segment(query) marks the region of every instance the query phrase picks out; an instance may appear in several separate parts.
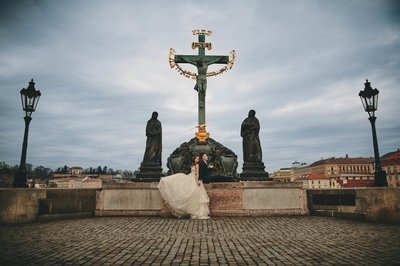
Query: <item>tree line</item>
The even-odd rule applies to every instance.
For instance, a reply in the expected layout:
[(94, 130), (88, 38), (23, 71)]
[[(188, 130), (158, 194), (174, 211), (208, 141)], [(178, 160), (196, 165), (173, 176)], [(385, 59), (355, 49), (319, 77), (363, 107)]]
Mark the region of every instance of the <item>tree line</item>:
[[(53, 177), (53, 170), (50, 168), (42, 166), (33, 167), (33, 165), (31, 164), (26, 164), (26, 173), (28, 177), (38, 179), (49, 179)], [(4, 162), (0, 162), (0, 173), (4, 174), (13, 175), (18, 171), (19, 167), (19, 165), (9, 165), (3, 161)]]
[[(43, 179), (51, 179), (55, 173), (60, 174), (67, 174), (71, 172), (71, 168), (66, 165), (56, 168), (58, 169), (52, 170), (51, 168), (40, 166), (35, 167), (31, 164), (26, 164), (26, 172), (28, 178)], [(135, 176), (133, 172), (128, 170), (114, 170), (105, 166), (99, 166), (97, 167), (90, 167), (83, 170), (83, 174), (108, 174), (113, 175), (120, 174), (127, 178)], [(13, 175), (18, 171), (20, 165), (9, 165), (3, 161), (4, 162), (0, 162), (0, 174), (4, 174)]]
[[(96, 167), (91, 167), (84, 169), (83, 168), (83, 173), (86, 174), (118, 174), (120, 170), (115, 171), (111, 168), (106, 167), (108, 166), (101, 167), (103, 166), (100, 166)], [(55, 173), (68, 173), (71, 171), (71, 167), (68, 167), (67, 165), (63, 165), (65, 166), (59, 167), (55, 170)]]

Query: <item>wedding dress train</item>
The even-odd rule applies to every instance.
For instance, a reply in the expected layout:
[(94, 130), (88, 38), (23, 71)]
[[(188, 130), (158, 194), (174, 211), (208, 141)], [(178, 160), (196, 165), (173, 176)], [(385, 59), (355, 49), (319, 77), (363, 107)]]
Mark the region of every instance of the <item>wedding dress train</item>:
[(182, 173), (179, 173), (161, 178), (160, 182), (157, 186), (160, 192), (162, 197), (169, 206), (174, 215), (180, 218), (189, 215), (194, 219), (208, 219), (210, 214), (209, 209), (209, 198), (202, 182), (199, 187), (196, 182), (196, 178), (194, 174), (194, 170), (193, 167), (191, 173), (187, 175)]

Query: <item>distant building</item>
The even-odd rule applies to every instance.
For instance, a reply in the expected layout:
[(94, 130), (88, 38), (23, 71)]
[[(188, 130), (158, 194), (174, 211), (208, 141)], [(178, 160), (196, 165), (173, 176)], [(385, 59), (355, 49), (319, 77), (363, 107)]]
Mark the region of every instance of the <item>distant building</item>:
[[(295, 181), (295, 172), (296, 170), (298, 174), (299, 173), (302, 171), (299, 169), (305, 169), (307, 165), (306, 163), (301, 163), (297, 161), (296, 161), (292, 163), (292, 167), (286, 168), (282, 168), (279, 170), (274, 172), (271, 176), (272, 179), (276, 182), (291, 182)], [(308, 169), (303, 173), (309, 173), (309, 169)]]
[(115, 183), (116, 181), (115, 176), (108, 174), (102, 174), (100, 175), (99, 176), (99, 177), (102, 181), (104, 183)]
[(293, 170), (292, 177), (291, 175), (291, 180), (298, 180), (300, 177), (311, 173), (311, 170), (310, 165), (306, 164), (301, 166), (300, 166), (294, 169)]
[[(319, 175), (325, 176), (330, 184), (328, 187), (332, 188), (349, 187), (366, 187), (373, 186), (374, 182), (374, 158), (372, 157), (365, 158), (359, 157), (355, 158), (351, 158), (347, 156), (344, 158), (336, 158), (322, 159), (313, 163), (310, 165), (302, 166), (294, 169), (294, 180), (298, 180), (302, 179), (309, 178), (312, 173), (321, 174)], [(321, 178), (321, 184), (323, 183)]]
[(281, 169), (275, 172), (271, 175), (271, 178), (276, 182), (287, 182), (294, 181), (290, 179), (293, 177), (294, 169), (292, 168), (281, 168)]
[(82, 178), (71, 178), (69, 181), (68, 188), (81, 188), (82, 186)]
[(300, 177), (298, 180), (303, 182), (303, 188), (308, 188), (312, 189), (317, 188), (331, 188), (331, 185), (332, 183), (328, 177), (322, 174), (316, 173), (312, 173), (308, 174), (305, 174), (301, 176)]
[(91, 178), (87, 177), (83, 179), (81, 183), (81, 188), (102, 188), (102, 185), (103, 181), (101, 179), (97, 178)]
[(386, 172), (387, 178), (387, 182), (389, 187), (400, 187), (400, 150), (397, 150), (397, 151), (389, 153), (383, 156), (382, 155), (381, 163), (382, 169)]
[(374, 179), (371, 179), (367, 180), (336, 180), (337, 182), (337, 187), (339, 188), (343, 188), (362, 187), (372, 187), (374, 184)]
[[(68, 169), (67, 173), (54, 173), (53, 178), (49, 180), (49, 187), (68, 188), (101, 188), (103, 183), (112, 183), (116, 181), (113, 175), (109, 174), (98, 174), (100, 173), (92, 174), (88, 174), (84, 173), (84, 169), (79, 166), (75, 166)], [(122, 176), (117, 176), (117, 178), (122, 178)]]
[(49, 180), (49, 187), (66, 188), (102, 188), (102, 180), (98, 178), (82, 177), (84, 176), (80, 177), (70, 177), (58, 178)]
[(47, 187), (47, 181), (45, 180), (36, 179), (34, 183), (34, 187), (37, 188), (43, 188)]
[(48, 185), (50, 187), (65, 188), (69, 188), (69, 186), (70, 180), (74, 179), (70, 177), (61, 177), (63, 178), (59, 178), (51, 179), (49, 180)]
[(79, 166), (74, 166), (70, 168), (70, 173), (73, 175), (81, 175), (83, 172), (83, 168)]

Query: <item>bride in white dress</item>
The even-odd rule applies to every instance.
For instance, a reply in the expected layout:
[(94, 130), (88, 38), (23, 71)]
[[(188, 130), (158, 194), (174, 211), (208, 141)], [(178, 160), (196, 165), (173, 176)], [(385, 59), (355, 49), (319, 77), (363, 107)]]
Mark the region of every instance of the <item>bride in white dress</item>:
[(191, 173), (187, 175), (183, 173), (179, 173), (161, 178), (160, 182), (157, 186), (163, 199), (169, 206), (173, 214), (179, 218), (190, 215), (191, 219), (208, 219), (210, 214), (209, 209), (209, 198), (202, 182), (198, 180), (199, 166), (198, 164), (200, 157), (196, 155), (194, 164), (191, 169)]

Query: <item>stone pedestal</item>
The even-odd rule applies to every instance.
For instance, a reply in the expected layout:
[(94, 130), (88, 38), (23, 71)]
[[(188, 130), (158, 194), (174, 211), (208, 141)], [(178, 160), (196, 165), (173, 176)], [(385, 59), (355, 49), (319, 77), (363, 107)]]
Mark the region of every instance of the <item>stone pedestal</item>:
[(159, 163), (147, 162), (142, 162), (140, 168), (139, 167), (139, 172), (136, 177), (136, 180), (133, 181), (148, 182), (158, 182), (162, 176), (164, 176), (161, 165)]
[(243, 165), (243, 171), (240, 175), (240, 180), (243, 181), (272, 181), (272, 180), (269, 176), (268, 172), (264, 171), (265, 167), (263, 162), (254, 162), (248, 163), (250, 162), (245, 162)]
[(232, 151), (220, 143), (211, 138), (201, 141), (197, 138), (193, 138), (188, 142), (182, 143), (170, 156), (168, 159), (167, 165), (169, 169), (168, 173), (169, 175), (177, 173), (190, 173), (191, 167), (195, 156), (205, 153), (208, 155), (209, 159), (208, 166), (209, 164), (210, 182), (232, 182), (237, 181), (237, 155)]
[[(204, 185), (210, 199), (209, 206), (211, 217), (242, 216), (269, 216), (308, 215), (307, 200), (307, 194), (301, 182), (280, 183), (256, 181), (248, 181), (244, 182), (216, 182)], [(157, 188), (157, 183), (138, 183), (131, 184), (108, 184), (96, 192), (96, 216), (148, 216), (173, 217), (169, 208), (163, 201), (160, 193)], [(2, 191), (0, 188), (0, 197)]]

